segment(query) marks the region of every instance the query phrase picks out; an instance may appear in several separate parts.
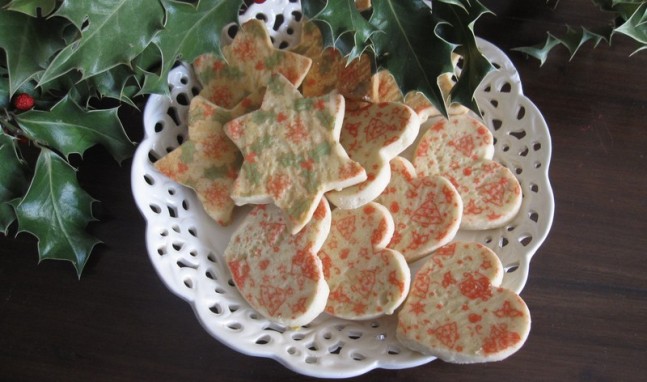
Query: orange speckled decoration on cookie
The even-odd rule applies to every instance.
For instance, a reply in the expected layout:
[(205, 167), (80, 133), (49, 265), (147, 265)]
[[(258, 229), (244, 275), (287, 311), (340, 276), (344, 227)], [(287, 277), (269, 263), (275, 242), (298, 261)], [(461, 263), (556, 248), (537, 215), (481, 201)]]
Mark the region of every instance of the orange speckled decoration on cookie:
[(324, 310), (329, 292), (329, 288), (324, 278), (322, 264), (317, 254), (330, 230), (331, 214), (327, 201), (323, 198), (319, 203), (312, 219), (298, 235), (291, 235), (288, 224), (281, 210), (271, 205), (263, 205), (253, 208), (240, 226), (232, 236), (225, 252), (225, 259), (235, 284), (243, 297), (254, 309), (267, 318), (278, 323), (291, 327), (305, 325), (310, 322)]
[(240, 151), (224, 133), (223, 126), (228, 121), (258, 108), (261, 104), (263, 92), (255, 92), (245, 98), (234, 108), (230, 110), (219, 107), (200, 96), (193, 97), (189, 106), (188, 125), (188, 139), (177, 148), (154, 163), (155, 167), (166, 176), (181, 184), (194, 189), (207, 214), (221, 225), (226, 225), (230, 222), (234, 204), (230, 194), (242, 162)]
[(396, 157), (391, 162), (391, 181), (383, 193), (375, 200), (388, 208), (392, 215), (395, 223), (395, 233), (388, 246), (402, 253), (409, 263), (419, 259), (451, 241), (459, 229), (463, 207), (460, 196), (452, 184), (442, 176), (427, 176), (417, 177), (413, 165), (404, 158)]
[(477, 243), (457, 242), (438, 249), (415, 275), (409, 296), (398, 315), (397, 339), (404, 345), (414, 350), (454, 363), (476, 363), (502, 360), (517, 351), (524, 343), (529, 333), (531, 324), (530, 314), (524, 301), (514, 292), (498, 287), (502, 280), (502, 266), (496, 254), (486, 247)]
[[(372, 80), (372, 84), (376, 97), (374, 102), (402, 102), (413, 109), (418, 115), (422, 123), (430, 118), (441, 115), (440, 111), (434, 106), (424, 94), (418, 91), (410, 91), (404, 96), (394, 76), (387, 70), (381, 70), (373, 75)], [(451, 73), (445, 73), (438, 77), (438, 84), (445, 100), (447, 99), (454, 84)], [(449, 116), (464, 114), (468, 112), (467, 108), (458, 104), (451, 104), (447, 109)]]
[(410, 281), (410, 271), (403, 256), (396, 251), (385, 248), (393, 233), (393, 221), (388, 211), (381, 205), (371, 202), (362, 207), (351, 210), (336, 209), (333, 213), (331, 231), (319, 254), (324, 266), (324, 274), (330, 288), (330, 294), (326, 308), (326, 312), (337, 317), (354, 320), (374, 318), (386, 314), (391, 314), (402, 303), (408, 292)]
[(323, 41), (320, 29), (313, 21), (305, 21), (302, 25), (301, 37), (296, 45), (289, 50), (293, 52), (313, 59), (321, 55), (323, 48)]
[(416, 138), (419, 128), (419, 121), (417, 115), (408, 107), (399, 103), (377, 103), (364, 106), (355, 110), (346, 111), (339, 141), (349, 154), (350, 158), (360, 163), (365, 169), (367, 173), (367, 180), (357, 185), (346, 188), (340, 191), (331, 191), (327, 193), (328, 199), (338, 207), (347, 209), (359, 207), (373, 200), (380, 195), (387, 185), (391, 177), (389, 161), (406, 149)]
[(483, 123), (465, 115), (450, 118), (450, 120), (440, 119), (430, 125), (420, 139), (415, 149), (413, 162), (417, 172), (422, 175), (439, 174), (449, 179), (461, 195), (464, 207), (461, 228), (479, 230), (499, 227), (507, 223), (518, 213), (523, 198), (519, 182), (509, 170), (491, 159), (494, 151), (492, 134)]
[(292, 52), (275, 49), (272, 44), (264, 23), (258, 20), (251, 20), (242, 25), (233, 42), (229, 45), (222, 47), (223, 58), (219, 58), (212, 54), (201, 55), (193, 63), (194, 69), (203, 87), (200, 94), (214, 103), (225, 108), (231, 108), (247, 95), (265, 86), (273, 74), (280, 74), (287, 78), (294, 86), (300, 86), (312, 63), (311, 59)]
[(417, 172), (425, 175), (442, 173), (458, 169), (482, 159), (492, 159), (494, 152), (493, 136), (489, 129), (481, 122), (469, 116), (465, 115), (449, 118), (451, 119), (438, 118), (425, 125), (425, 129), (416, 146), (413, 161)]
[(522, 191), (519, 183), (510, 170), (501, 165), (497, 162), (489, 160), (482, 160), (466, 166), (457, 172), (459, 176), (453, 177), (449, 174), (445, 174), (455, 186), (462, 198), (464, 205), (461, 227), (466, 229), (483, 230), (503, 226), (516, 216), (520, 208), (522, 200)]
[(330, 190), (352, 186), (366, 180), (366, 171), (356, 162), (351, 160), (339, 142), (344, 110), (344, 98), (340, 95), (330, 94), (315, 98), (304, 98), (292, 84), (279, 74), (269, 80), (263, 104), (260, 109), (231, 121), (224, 128), (225, 132), (243, 153), (244, 161), (233, 188), (232, 197), (237, 204), (261, 204), (273, 202), (287, 215), (291, 233), (296, 233), (308, 222), (324, 193)]
[(313, 58), (312, 68), (308, 73), (303, 83), (303, 94), (307, 97), (311, 97), (323, 95), (336, 90), (345, 97), (352, 100), (363, 100), (367, 101), (375, 98), (371, 78), (371, 60), (368, 55), (362, 55), (358, 58), (348, 63), (338, 50), (332, 47), (324, 49), (319, 56)]

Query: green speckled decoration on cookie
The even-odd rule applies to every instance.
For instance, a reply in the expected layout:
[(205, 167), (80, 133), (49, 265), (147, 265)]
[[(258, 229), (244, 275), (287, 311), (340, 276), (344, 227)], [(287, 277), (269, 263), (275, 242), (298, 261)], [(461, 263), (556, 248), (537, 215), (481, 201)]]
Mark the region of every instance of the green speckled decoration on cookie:
[(170, 178), (181, 184), (194, 189), (208, 215), (221, 225), (225, 225), (230, 222), (234, 204), (229, 194), (240, 169), (242, 159), (239, 150), (223, 132), (223, 123), (259, 107), (262, 99), (262, 92), (255, 92), (241, 101), (233, 110), (227, 110), (215, 105), (200, 95), (192, 99), (189, 110), (188, 133), (188, 140), (155, 163), (155, 167)]
[(263, 204), (273, 202), (286, 213), (293, 234), (297, 233), (310, 219), (324, 192), (334, 189), (341, 189), (358, 183), (366, 179), (366, 173), (358, 163), (351, 160), (339, 142), (344, 110), (344, 99), (341, 95), (331, 94), (306, 100), (287, 79), (280, 75), (275, 75), (269, 81), (263, 103), (259, 110), (235, 119), (224, 125), (225, 132), (243, 153), (244, 163), (234, 185), (232, 197), (237, 204)]
[(212, 102), (224, 108), (232, 108), (244, 97), (266, 85), (273, 74), (280, 73), (296, 86), (300, 85), (311, 65), (311, 59), (292, 52), (275, 49), (272, 44), (264, 23), (258, 20), (251, 20), (243, 25), (231, 44), (222, 48), (223, 58), (219, 58), (212, 54), (205, 54), (198, 57), (193, 64), (195, 72), (203, 86), (200, 94)]

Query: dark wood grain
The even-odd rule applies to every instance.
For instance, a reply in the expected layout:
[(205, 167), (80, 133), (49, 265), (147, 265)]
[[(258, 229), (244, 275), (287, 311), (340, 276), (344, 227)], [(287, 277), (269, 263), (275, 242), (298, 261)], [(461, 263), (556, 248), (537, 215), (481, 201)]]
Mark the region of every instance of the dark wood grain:
[[(508, 51), (522, 78), (525, 94), (540, 108), (551, 130), (553, 149), (550, 176), (556, 199), (556, 214), (551, 234), (532, 260), (529, 280), (522, 294), (531, 311), (534, 325), (526, 345), (516, 354), (500, 363), (464, 366), (436, 362), (406, 370), (376, 370), (355, 379), (359, 381), (595, 381), (640, 381), (647, 375), (647, 111), (647, 52), (628, 57), (635, 47), (627, 38), (617, 37), (612, 47), (603, 44), (593, 50), (589, 44), (569, 63), (567, 50), (558, 47), (543, 67), (517, 53)], [(35, 239), (26, 234), (0, 239), (0, 380), (16, 381), (49, 380), (83, 381), (90, 380), (131, 381), (151, 380), (276, 381), (309, 380), (292, 372), (274, 361), (242, 355), (217, 342), (202, 329), (188, 304), (171, 294), (158, 278), (147, 257), (144, 239), (145, 224), (135, 205), (130, 190), (130, 160), (118, 167), (102, 149), (92, 149), (83, 160), (78, 177), (92, 196), (102, 201), (97, 213), (102, 222), (91, 226), (92, 233), (105, 242), (97, 250), (80, 281), (68, 262), (38, 262)], [(513, 1), (485, 1), (498, 15), (483, 17), (476, 32), (505, 50), (543, 40), (546, 31), (563, 32), (563, 23), (591, 25), (608, 22), (588, 0), (562, 1), (555, 11), (539, 0)], [(128, 133), (135, 139), (142, 139), (141, 115), (131, 112), (126, 114)]]

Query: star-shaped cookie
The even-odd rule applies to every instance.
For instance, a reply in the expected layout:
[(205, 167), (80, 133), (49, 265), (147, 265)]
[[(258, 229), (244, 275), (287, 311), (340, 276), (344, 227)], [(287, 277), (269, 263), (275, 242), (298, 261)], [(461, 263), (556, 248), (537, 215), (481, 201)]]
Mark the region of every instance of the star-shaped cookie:
[(286, 77), (292, 84), (298, 87), (305, 77), (312, 63), (311, 59), (295, 53), (276, 49), (272, 44), (264, 23), (258, 20), (250, 20), (243, 25), (230, 45), (222, 47), (223, 58), (219, 58), (212, 54), (200, 55), (193, 63), (194, 69), (203, 87), (199, 94), (221, 107), (231, 108), (247, 95), (266, 85), (270, 77), (274, 74), (279, 73)]
[(239, 175), (235, 181), (231, 196), (238, 205), (274, 203), (286, 213), (292, 234), (297, 233), (310, 219), (324, 192), (351, 186), (366, 180), (367, 176), (363, 167), (349, 158), (339, 141), (344, 111), (344, 98), (336, 93), (314, 98), (304, 98), (292, 84), (282, 76), (276, 74), (269, 81), (261, 109), (230, 121), (223, 129), (244, 155), (244, 161)]
[(242, 159), (239, 150), (223, 132), (223, 123), (259, 107), (262, 101), (262, 92), (256, 92), (245, 98), (233, 109), (229, 110), (219, 107), (200, 96), (193, 98), (189, 108), (188, 131), (188, 140), (167, 155), (155, 162), (155, 167), (168, 177), (181, 184), (194, 189), (207, 214), (220, 224), (225, 225), (230, 222), (234, 204), (229, 195), (241, 165)]

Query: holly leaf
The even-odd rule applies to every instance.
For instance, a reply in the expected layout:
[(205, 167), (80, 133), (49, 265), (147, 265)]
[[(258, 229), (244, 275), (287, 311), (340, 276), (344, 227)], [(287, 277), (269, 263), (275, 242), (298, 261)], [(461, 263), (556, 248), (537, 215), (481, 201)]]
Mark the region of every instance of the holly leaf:
[(13, 208), (10, 204), (11, 201), (23, 195), (27, 189), (28, 184), (27, 177), (27, 167), (25, 163), (19, 156), (16, 143), (16, 139), (0, 131), (0, 172), (2, 180), (0, 183), (0, 231), (6, 235), (9, 227), (15, 219), (15, 213)]
[(11, 10), (21, 12), (28, 15), (32, 17), (39, 17), (37, 16), (45, 17), (51, 14), (55, 9), (57, 4), (57, 0), (12, 0), (9, 4), (8, 9)]
[(647, 3), (643, 2), (627, 20), (616, 28), (613, 33), (618, 33), (623, 34), (633, 39), (643, 46), (634, 51), (635, 53), (647, 47)]
[(592, 0), (601, 10), (613, 12), (619, 14), (617, 15), (623, 19), (621, 20), (627, 20), (644, 2), (644, 0)]
[(46, 19), (34, 18), (22, 13), (4, 9), (0, 9), (0, 48), (5, 50), (9, 80), (9, 91), (12, 96), (17, 89), (43, 71), (52, 55), (64, 46), (64, 41), (61, 36), (64, 21), (60, 19)]
[(63, 159), (49, 149), (43, 148), (40, 153), (37, 161), (33, 178), (26, 195), (16, 206), (16, 212), (19, 232), (26, 232), (30, 233), (38, 238), (38, 248), (40, 261), (48, 259), (66, 260), (72, 262), (79, 278), (94, 246), (100, 242), (85, 231), (88, 223), (93, 220), (91, 208), (94, 201), (79, 185), (76, 176), (76, 171)]
[(457, 45), (457, 52), (463, 57), (463, 63), (459, 77), (450, 94), (450, 102), (456, 102), (469, 108), (480, 115), (479, 109), (474, 98), (474, 92), (484, 78), (493, 68), (490, 62), (478, 49), (474, 32), (474, 24), (482, 15), (491, 12), (476, 0), (472, 0), (467, 4), (462, 4), (458, 1), (440, 0), (435, 2), (433, 11), (439, 19), (449, 24), (443, 30), (443, 37)]
[(89, 148), (97, 144), (103, 145), (119, 163), (130, 156), (135, 145), (126, 136), (117, 114), (117, 108), (100, 110), (85, 110), (78, 106), (70, 97), (66, 96), (49, 111), (43, 111), (33, 110), (16, 115), (16, 119), (23, 132), (32, 139), (56, 150), (62, 153), (67, 157), (73, 153), (83, 154)]
[(164, 17), (164, 9), (159, 1), (150, 0), (144, 1), (107, 1), (80, 0), (63, 2), (54, 15), (68, 19), (81, 33), (80, 38), (67, 46), (58, 53), (41, 76), (39, 84), (44, 84), (75, 69), (82, 73), (82, 80), (108, 70), (120, 64), (127, 65), (148, 46), (155, 34), (163, 27)]
[(135, 103), (132, 99), (139, 91), (141, 87), (137, 79), (137, 72), (125, 65), (118, 65), (118, 66), (87, 79), (88, 87), (96, 92), (92, 95), (99, 98), (108, 97), (130, 105), (136, 107)]
[[(334, 46), (345, 56), (347, 56), (349, 62), (358, 57), (370, 46), (370, 37), (377, 31), (364, 17), (358, 10), (354, 0), (310, 0), (301, 2), (305, 15), (317, 24), (322, 33), (324, 46)], [(348, 44), (346, 38), (352, 39), (352, 44)]]
[(0, 66), (0, 108), (6, 108), (9, 104), (10, 98), (9, 83), (8, 76), (5, 69)]
[(441, 29), (446, 22), (441, 20), (434, 19), (430, 8), (421, 0), (402, 1), (386, 0), (373, 0), (373, 13), (369, 21), (379, 32), (372, 36), (375, 52), (379, 63), (392, 73), (401, 89), (405, 93), (411, 90), (417, 90), (423, 92), (434, 106), (446, 116), (447, 108), (441, 91), (437, 82), (438, 76), (444, 73), (453, 72), (453, 66), (451, 60), (451, 53), (457, 46), (445, 40), (439, 34)]
[(567, 30), (563, 36), (559, 37), (548, 32), (545, 42), (533, 46), (512, 48), (512, 50), (518, 51), (540, 60), (540, 66), (544, 64), (548, 57), (548, 55), (556, 46), (561, 45), (567, 48), (570, 54), (570, 59), (572, 59), (580, 48), (589, 41), (593, 41), (595, 47), (603, 40), (608, 42), (613, 31), (612, 27), (605, 27), (594, 31), (583, 27), (577, 28), (566, 26)]
[(203, 53), (211, 52), (220, 53), (220, 37), (224, 26), (232, 22), (236, 22), (238, 14), (242, 1), (224, 0), (201, 0), (195, 5), (184, 2), (169, 0), (162, 0), (166, 13), (166, 23), (163, 29), (153, 37), (152, 42), (159, 50), (159, 55), (161, 59), (161, 69), (159, 75), (149, 74), (145, 78), (141, 93), (162, 92), (168, 92), (167, 75), (177, 61), (181, 59), (190, 62)]

